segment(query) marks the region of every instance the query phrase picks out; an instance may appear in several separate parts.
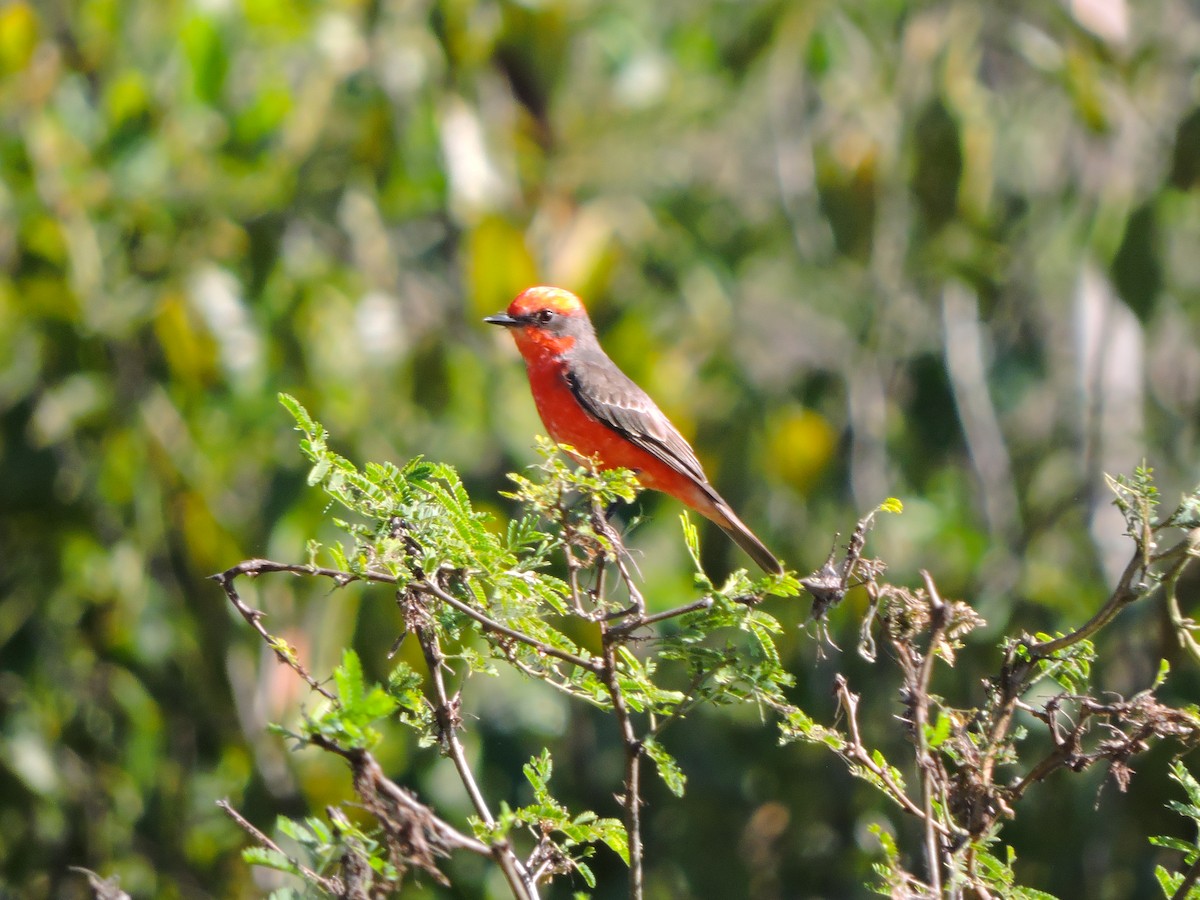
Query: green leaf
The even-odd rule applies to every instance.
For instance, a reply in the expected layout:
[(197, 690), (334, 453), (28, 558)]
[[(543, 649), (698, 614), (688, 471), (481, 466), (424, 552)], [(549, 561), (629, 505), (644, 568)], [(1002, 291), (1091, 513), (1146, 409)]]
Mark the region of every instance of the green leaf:
[(597, 822), (597, 827), (600, 832), (601, 840), (622, 859), (627, 867), (630, 863), (630, 856), (627, 832), (623, 823), (615, 819), (602, 819)]
[(263, 847), (249, 847), (242, 850), (242, 858), (247, 864), (261, 866), (298, 876), (302, 875), (299, 867), (283, 853)]
[(1165, 683), (1170, 672), (1170, 664), (1168, 660), (1164, 659), (1160, 659), (1158, 671), (1151, 690), (1154, 690), (1160, 687)]
[(686, 546), (696, 571), (707, 582), (707, 578), (700, 561), (700, 554), (699, 533), (697, 527), (692, 523), (686, 510), (680, 514), (680, 520)]
[(1196, 844), (1182, 839), (1169, 836), (1163, 836), (1151, 836), (1147, 839), (1152, 845), (1174, 850), (1179, 851), (1185, 854), (1196, 854), (1198, 851)]
[(951, 716), (940, 713), (933, 724), (926, 726), (926, 739), (928, 746), (932, 749), (936, 749), (940, 747), (951, 734)]
[(536, 800), (540, 803), (546, 803), (551, 802), (547, 783), (551, 776), (553, 768), (551, 756), (547, 749), (543, 749), (538, 757), (533, 758), (523, 766), (523, 772), (534, 793)]
[(360, 660), (356, 652), (348, 648), (344, 651), (342, 665), (334, 669), (334, 678), (339, 698), (344, 705), (352, 706), (360, 700), (364, 693), (363, 672)]
[(1200, 526), (1200, 486), (1189, 494), (1183, 495), (1179, 505), (1169, 518), (1167, 524), (1177, 528), (1192, 529)]
[(229, 58), (224, 39), (213, 19), (200, 15), (193, 15), (183, 28), (181, 35), (185, 56), (191, 68), (193, 89), (198, 99), (214, 106), (220, 100), (229, 66)]
[(889, 860), (897, 860), (899, 856), (898, 848), (894, 836), (881, 825), (877, 823), (870, 823), (867, 827), (869, 833), (876, 837), (880, 844), (885, 857)]
[(307, 485), (311, 487), (322, 483), (328, 476), (332, 467), (332, 463), (330, 459), (326, 458), (320, 458), (311, 469), (306, 479)]
[(660, 777), (669, 790), (677, 797), (682, 797), (684, 793), (686, 784), (686, 778), (675, 759), (668, 753), (662, 745), (652, 738), (643, 741), (643, 749), (646, 754), (654, 763)]
[[(1182, 882), (1184, 877), (1182, 873), (1174, 873), (1170, 872), (1162, 865), (1155, 866), (1155, 876), (1165, 897), (1173, 898)], [(1192, 900), (1190, 891), (1187, 900)]]
[(303, 405), (292, 395), (281, 392), (277, 394), (278, 401), (296, 420), (299, 430), (309, 435), (317, 433), (319, 429)]
[(589, 866), (578, 860), (573, 860), (573, 867), (579, 874), (588, 888), (594, 889), (596, 886), (596, 878)]

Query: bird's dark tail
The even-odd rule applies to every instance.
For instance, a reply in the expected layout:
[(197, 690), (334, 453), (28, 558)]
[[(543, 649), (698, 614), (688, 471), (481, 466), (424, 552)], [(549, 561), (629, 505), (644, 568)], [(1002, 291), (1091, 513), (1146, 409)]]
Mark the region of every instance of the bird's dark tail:
[(721, 518), (711, 517), (734, 542), (740, 547), (766, 572), (772, 574), (783, 574), (784, 569), (781, 563), (763, 543), (733, 512), (725, 502), (721, 501), (715, 507)]

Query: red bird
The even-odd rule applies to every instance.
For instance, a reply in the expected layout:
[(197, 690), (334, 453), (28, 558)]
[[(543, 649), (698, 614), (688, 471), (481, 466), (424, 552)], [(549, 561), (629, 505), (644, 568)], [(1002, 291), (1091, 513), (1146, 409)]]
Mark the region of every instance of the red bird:
[(748, 528), (710, 484), (692, 448), (650, 398), (612, 362), (600, 346), (584, 306), (577, 296), (558, 287), (536, 286), (525, 290), (514, 299), (505, 313), (487, 317), (485, 322), (509, 328), (524, 359), (535, 404), (546, 429), (556, 442), (574, 447), (582, 457), (597, 459), (602, 469), (623, 468), (633, 470), (642, 486), (669, 494), (718, 525), (767, 573), (783, 573), (782, 564)]

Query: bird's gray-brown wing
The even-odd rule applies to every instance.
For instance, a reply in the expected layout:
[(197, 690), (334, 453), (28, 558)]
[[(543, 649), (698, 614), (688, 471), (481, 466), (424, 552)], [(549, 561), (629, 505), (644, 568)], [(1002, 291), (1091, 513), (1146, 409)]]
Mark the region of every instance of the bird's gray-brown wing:
[(707, 479), (694, 451), (647, 394), (601, 352), (597, 354), (580, 354), (567, 369), (566, 378), (577, 400), (589, 414), (668, 465), (693, 478), (701, 485), (707, 486)]
[(713, 520), (768, 573), (783, 573), (783, 566), (757, 536), (743, 523), (709, 483), (693, 450), (645, 392), (615, 366), (601, 351), (580, 353), (567, 368), (566, 379), (577, 401), (593, 417), (676, 470), (693, 478), (713, 503), (711, 510), (701, 512)]

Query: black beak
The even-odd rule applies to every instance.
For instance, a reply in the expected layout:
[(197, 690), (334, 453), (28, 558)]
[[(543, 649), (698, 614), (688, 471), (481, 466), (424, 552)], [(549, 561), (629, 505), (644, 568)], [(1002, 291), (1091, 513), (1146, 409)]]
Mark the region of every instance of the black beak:
[(511, 316), (505, 313), (501, 313), (483, 318), (483, 321), (490, 324), (508, 327), (512, 327), (524, 324), (520, 319)]

